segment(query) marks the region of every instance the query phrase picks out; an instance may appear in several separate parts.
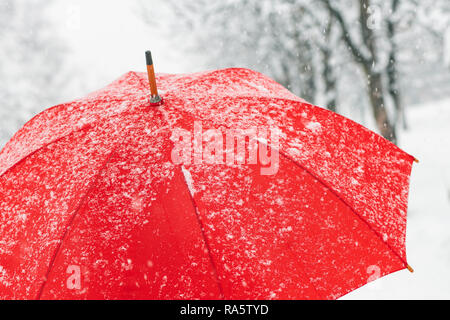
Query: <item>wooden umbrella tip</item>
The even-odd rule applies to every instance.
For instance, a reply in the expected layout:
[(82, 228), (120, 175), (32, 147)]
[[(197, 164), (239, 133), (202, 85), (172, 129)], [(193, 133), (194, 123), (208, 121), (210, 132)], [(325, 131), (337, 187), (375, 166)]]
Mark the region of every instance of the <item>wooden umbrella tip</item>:
[(159, 106), (163, 104), (163, 100), (158, 94), (158, 92), (156, 80), (151, 51), (147, 51), (145, 52), (146, 58), (147, 70), (149, 83), (150, 91), (150, 105), (153, 106)]
[(410, 271), (412, 274), (414, 271), (414, 270), (408, 263), (407, 266), (406, 266), (409, 272)]
[(419, 163), (419, 160), (416, 158), (414, 158), (414, 162), (417, 163)]

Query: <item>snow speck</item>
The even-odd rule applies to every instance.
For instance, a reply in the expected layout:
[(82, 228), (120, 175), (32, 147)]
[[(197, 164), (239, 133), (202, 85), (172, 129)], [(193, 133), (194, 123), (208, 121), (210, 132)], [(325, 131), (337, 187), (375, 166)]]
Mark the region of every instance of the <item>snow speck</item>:
[(306, 128), (314, 132), (315, 133), (319, 133), (321, 131), (321, 127), (322, 127), (320, 123), (316, 122), (309, 122), (306, 126)]

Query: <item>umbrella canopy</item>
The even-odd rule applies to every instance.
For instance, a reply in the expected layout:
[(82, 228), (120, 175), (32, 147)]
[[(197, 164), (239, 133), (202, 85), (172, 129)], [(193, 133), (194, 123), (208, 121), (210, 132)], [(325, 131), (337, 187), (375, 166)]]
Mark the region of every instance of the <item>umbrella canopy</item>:
[(146, 74), (130, 72), (104, 89), (79, 100), (48, 109), (31, 120), (12, 138), (0, 154), (0, 299), (335, 299), (375, 278), (406, 268), (405, 234), (409, 178), (414, 158), (383, 138), (349, 119), (307, 103), (260, 73), (245, 69), (226, 69), (185, 75), (157, 75), (157, 81), (165, 104), (155, 107), (149, 104)]

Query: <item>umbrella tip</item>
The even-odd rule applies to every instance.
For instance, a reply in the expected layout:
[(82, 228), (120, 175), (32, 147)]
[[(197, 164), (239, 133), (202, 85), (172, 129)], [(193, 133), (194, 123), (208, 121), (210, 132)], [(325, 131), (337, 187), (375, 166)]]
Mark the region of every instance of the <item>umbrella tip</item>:
[(153, 65), (152, 57), (151, 52), (152, 51), (148, 50), (145, 52), (146, 58), (146, 64), (149, 65)]
[(414, 272), (414, 269), (408, 264), (407, 263), (406, 267), (408, 270), (409, 271), (412, 273)]
[(146, 58), (147, 70), (150, 89), (150, 105), (153, 106), (159, 106), (163, 104), (163, 99), (158, 95), (158, 91), (156, 81), (156, 80), (151, 52), (152, 51), (147, 51), (145, 52)]
[(416, 158), (414, 158), (414, 162), (419, 163), (419, 160)]

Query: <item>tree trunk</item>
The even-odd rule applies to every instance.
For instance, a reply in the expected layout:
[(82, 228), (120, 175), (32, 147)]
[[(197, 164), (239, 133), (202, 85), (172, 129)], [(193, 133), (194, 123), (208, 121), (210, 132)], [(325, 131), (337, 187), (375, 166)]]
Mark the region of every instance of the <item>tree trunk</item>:
[(356, 63), (362, 67), (368, 80), (367, 85), (367, 89), (370, 103), (377, 126), (381, 135), (395, 144), (397, 140), (395, 123), (391, 123), (385, 105), (382, 77), (380, 73), (376, 71), (377, 61), (377, 45), (374, 32), (367, 24), (370, 17), (368, 10), (371, 4), (370, 0), (359, 0), (359, 22), (363, 48), (364, 46), (368, 54), (361, 50), (354, 40), (344, 19), (340, 11), (331, 5), (331, 0), (322, 0), (336, 20), (341, 28), (343, 38)]
[[(399, 124), (400, 120), (404, 129), (407, 129), (407, 124), (404, 107), (402, 100), (399, 86), (398, 81), (397, 58), (397, 48), (394, 37), (396, 32), (395, 25), (394, 21), (390, 17), (387, 22), (387, 28), (388, 38), (391, 46), (389, 56), (389, 60), (386, 71), (388, 79), (388, 85), (389, 93), (393, 101), (396, 113), (394, 121), (395, 124)], [(397, 10), (399, 4), (399, 0), (392, 0), (391, 7), (392, 13), (391, 11), (392, 16)]]
[(315, 103), (316, 90), (315, 75), (314, 69), (312, 63), (312, 62), (309, 64), (303, 64), (302, 68), (304, 75), (303, 80), (304, 86), (302, 89), (302, 97), (307, 101), (310, 103)]
[(363, 61), (361, 63), (368, 79), (368, 84), (369, 98), (373, 114), (378, 128), (381, 135), (395, 144), (397, 140), (395, 127), (395, 123), (391, 123), (386, 109), (382, 77), (381, 73), (376, 71), (377, 59), (377, 45), (374, 33), (367, 23), (370, 17), (369, 14), (370, 0), (360, 0), (360, 23), (361, 33), (365, 45), (368, 49), (370, 53), (370, 58)]
[(382, 77), (380, 73), (375, 73), (370, 71), (370, 69), (365, 68), (365, 72), (368, 78), (368, 84), (369, 98), (373, 114), (379, 131), (382, 136), (387, 139), (394, 143), (398, 142), (397, 141), (396, 130), (394, 125), (390, 122), (388, 114), (385, 105), (382, 86)]
[(331, 111), (337, 112), (336, 85), (336, 80), (334, 76), (332, 71), (332, 67), (330, 64), (330, 55), (331, 53), (329, 49), (322, 50), (323, 58), (323, 69), (322, 76), (325, 84), (326, 104), (326, 108)]
[(281, 62), (281, 65), (282, 73), (278, 79), (277, 79), (279, 83), (289, 90), (293, 90), (291, 89), (292, 85), (290, 75), (289, 68), (287, 64), (283, 59)]
[(334, 112), (337, 112), (337, 101), (336, 80), (331, 63), (331, 56), (332, 52), (329, 46), (333, 20), (331, 14), (325, 32), (325, 40), (326, 42), (321, 49), (322, 55), (322, 63), (323, 65), (322, 76), (325, 86), (326, 104), (327, 109)]

